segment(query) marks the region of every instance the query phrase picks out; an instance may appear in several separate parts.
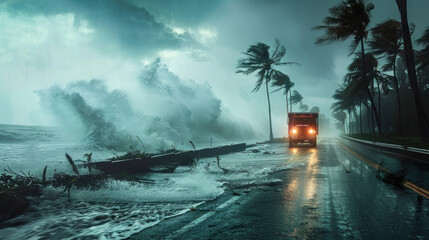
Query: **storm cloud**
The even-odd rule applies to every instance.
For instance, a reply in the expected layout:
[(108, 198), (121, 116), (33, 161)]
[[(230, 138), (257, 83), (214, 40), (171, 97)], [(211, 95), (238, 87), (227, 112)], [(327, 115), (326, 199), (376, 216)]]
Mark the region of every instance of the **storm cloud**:
[(156, 50), (168, 48), (173, 49), (184, 47), (189, 44), (197, 44), (189, 33), (186, 32), (181, 34), (174, 33), (171, 28), (156, 20), (154, 16), (143, 6), (139, 6), (129, 0), (105, 0), (101, 1), (91, 0), (50, 0), (42, 1), (20, 0), (11, 0), (3, 3), (0, 6), (6, 8), (9, 14), (18, 17), (22, 15), (33, 16), (53, 16), (63, 14), (72, 14), (74, 18), (74, 23), (75, 27), (93, 33), (96, 37), (93, 47), (98, 47), (102, 46), (102, 51), (112, 51), (116, 53), (123, 53), (141, 56)]
[[(295, 84), (294, 90), (298, 90), (304, 97), (303, 102), (311, 108), (317, 105), (323, 114), (330, 116), (331, 97), (346, 72), (346, 67), (353, 57), (348, 55), (348, 42), (325, 45), (314, 45), (315, 40), (323, 33), (311, 29), (315, 26), (321, 24), (329, 9), (339, 1), (259, 0), (167, 0), (163, 1), (141, 0), (46, 0), (42, 1), (20, 0), (8, 0), (0, 2), (0, 83), (8, 88), (0, 88), (0, 123), (53, 125), (57, 122), (39, 105), (40, 97), (33, 91), (39, 89), (49, 89), (54, 85), (71, 95), (75, 89), (89, 106), (105, 109), (93, 96), (102, 92), (124, 94), (130, 103), (128, 111), (132, 114), (137, 110), (152, 118), (157, 130), (163, 127), (174, 130), (176, 126), (168, 126), (168, 119), (173, 119), (179, 112), (185, 116), (191, 111), (193, 117), (213, 117), (218, 123), (192, 126), (199, 131), (207, 128), (211, 132), (221, 132), (223, 136), (237, 127), (236, 135), (242, 132), (254, 132), (255, 138), (266, 138), (268, 127), (267, 100), (264, 92), (251, 93), (257, 77), (236, 74), (235, 65), (249, 45), (262, 42), (272, 46), (276, 37), (287, 49), (285, 60), (301, 63), (301, 67), (289, 66), (279, 69), (289, 75)], [(413, 39), (420, 37), (427, 24), (428, 1), (408, 1), (409, 21), (417, 24)], [(271, 96), (274, 136), (284, 136), (286, 113), (284, 95), (274, 92)], [(373, 0), (375, 8), (372, 12), (371, 26), (390, 18), (400, 19), (395, 1)], [(150, 74), (148, 66), (156, 63), (157, 57), (162, 59), (155, 71), (161, 78), (147, 78), (142, 73)], [(160, 113), (161, 104), (179, 104), (174, 114)], [(90, 79), (102, 79), (103, 84), (86, 85), (87, 91), (78, 84)], [(202, 87), (210, 85), (210, 94), (205, 95), (200, 91), (187, 89), (193, 85)], [(117, 122), (116, 116), (105, 113), (104, 117), (109, 121)], [(208, 102), (213, 112), (204, 111), (207, 106), (193, 102)], [(142, 94), (135, 86), (140, 86), (147, 95)], [(162, 100), (154, 102), (149, 96)], [(236, 126), (242, 123), (245, 127), (241, 129)], [(177, 139), (178, 133), (171, 133)]]

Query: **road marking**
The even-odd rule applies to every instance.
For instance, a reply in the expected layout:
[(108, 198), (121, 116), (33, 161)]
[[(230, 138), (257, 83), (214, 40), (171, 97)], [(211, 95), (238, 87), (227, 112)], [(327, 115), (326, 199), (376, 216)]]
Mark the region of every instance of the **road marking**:
[[(390, 173), (390, 171), (383, 167), (377, 164), (372, 162), (366, 158), (359, 154), (355, 152), (337, 140), (338, 144), (344, 148), (347, 151), (353, 155), (367, 163), (369, 165), (376, 169), (380, 169), (382, 170)], [(428, 199), (429, 199), (429, 191), (425, 189), (415, 185), (415, 184), (409, 181), (404, 181), (402, 185), (410, 189), (420, 195)]]
[(292, 158), (288, 160), (288, 161), (283, 164), (284, 165), (291, 163), (291, 162), (296, 160), (300, 157), (309, 150), (308, 149), (307, 147), (306, 149), (305, 149), (301, 152), (296, 155)]
[(213, 211), (207, 213), (203, 215), (186, 225), (180, 229), (171, 234), (167, 237), (167, 239), (171, 239), (178, 236), (179, 235), (184, 233), (185, 232), (201, 223), (208, 218), (214, 215), (217, 211), (222, 209), (228, 206), (240, 198), (239, 196), (233, 196), (232, 198), (220, 205)]

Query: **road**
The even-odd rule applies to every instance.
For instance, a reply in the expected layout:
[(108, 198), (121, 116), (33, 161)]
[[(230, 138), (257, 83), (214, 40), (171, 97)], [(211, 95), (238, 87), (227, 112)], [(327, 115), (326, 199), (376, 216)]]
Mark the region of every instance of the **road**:
[[(234, 190), (241, 195), (227, 191), (216, 199), (198, 206), (197, 210), (174, 218), (167, 219), (157, 225), (131, 237), (131, 239), (429, 239), (429, 200), (425, 192), (429, 185), (429, 164), (413, 160), (403, 156), (393, 155), (349, 140), (333, 138), (320, 139), (318, 149), (301, 147), (289, 149), (286, 144), (277, 144), (273, 148), (283, 149), (285, 156), (285, 164), (292, 162), (305, 163), (300, 167), (286, 171), (275, 173), (276, 177), (282, 180), (280, 184), (255, 188)], [(409, 183), (421, 187), (399, 188), (385, 183), (376, 178), (376, 164), (384, 161), (384, 167), (390, 170), (398, 170), (407, 167), (407, 179)]]

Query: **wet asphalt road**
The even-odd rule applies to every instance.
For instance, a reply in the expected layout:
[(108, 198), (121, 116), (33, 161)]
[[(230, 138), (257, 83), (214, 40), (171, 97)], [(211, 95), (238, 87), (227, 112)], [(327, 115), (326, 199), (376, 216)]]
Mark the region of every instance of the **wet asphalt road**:
[(377, 149), (342, 139), (327, 138), (319, 140), (318, 149), (301, 147), (288, 149), (286, 144), (278, 144), (277, 148), (284, 148), (289, 157), (285, 160), (285, 164), (293, 162), (303, 162), (305, 166), (282, 172), (276, 173), (276, 177), (282, 180), (281, 184), (248, 189), (235, 189), (241, 196), (236, 196), (230, 191), (209, 202), (197, 207), (198, 211), (192, 211), (183, 215), (165, 220), (159, 224), (131, 237), (131, 239), (429, 239), (429, 200), (407, 188), (399, 188), (382, 182), (375, 177), (376, 170), (361, 158), (377, 163), (384, 162), (384, 167), (391, 170), (407, 169), (407, 180), (420, 186), (424, 189), (429, 189), (429, 164), (412, 160), (402, 156), (392, 155)]

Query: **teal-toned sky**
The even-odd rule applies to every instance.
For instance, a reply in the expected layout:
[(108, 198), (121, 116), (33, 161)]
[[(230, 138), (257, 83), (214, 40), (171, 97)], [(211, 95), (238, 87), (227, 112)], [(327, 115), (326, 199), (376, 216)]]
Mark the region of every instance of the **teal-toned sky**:
[[(188, 84), (196, 83), (211, 87), (212, 94), (221, 101), (221, 111), (231, 119), (246, 122), (258, 133), (259, 129), (266, 130), (267, 112), (265, 92), (251, 93), (256, 77), (236, 74), (234, 66), (248, 46), (259, 41), (272, 45), (277, 37), (287, 49), (286, 60), (300, 63), (301, 67), (289, 66), (281, 69), (295, 82), (295, 89), (302, 93), (304, 101), (309, 107), (319, 106), (323, 114), (330, 116), (329, 106), (332, 102), (331, 96), (342, 79), (350, 59), (347, 43), (336, 43), (329, 45), (315, 46), (314, 41), (321, 33), (310, 29), (322, 21), (329, 8), (339, 1), (329, 0), (268, 0), (264, 1), (250, 0), (223, 0), (218, 1), (198, 0), (48, 0), (41, 1), (27, 0), (3, 0), (0, 5), (0, 123), (49, 125), (56, 124), (50, 113), (41, 105), (37, 91), (56, 85), (64, 89), (69, 83), (81, 80), (101, 79), (110, 90), (117, 89), (127, 94), (135, 110), (139, 101), (151, 102), (157, 99), (145, 99), (136, 92), (137, 79), (145, 66), (159, 57), (174, 75)], [(410, 0), (409, 5), (409, 20), (417, 25), (414, 40), (429, 26), (429, 0)], [(376, 0), (371, 26), (389, 18), (399, 19), (395, 0)], [(272, 94), (274, 130), (285, 131), (285, 110), (284, 97), (279, 93)], [(144, 112), (153, 115), (149, 104)]]

